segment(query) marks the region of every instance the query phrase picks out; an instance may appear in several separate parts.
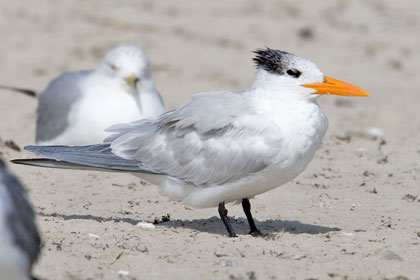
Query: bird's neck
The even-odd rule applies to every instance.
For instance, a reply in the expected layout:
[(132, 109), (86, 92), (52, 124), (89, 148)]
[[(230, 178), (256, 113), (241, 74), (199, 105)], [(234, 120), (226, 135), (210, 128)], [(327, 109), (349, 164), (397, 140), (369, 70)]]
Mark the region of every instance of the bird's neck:
[(257, 90), (276, 91), (283, 91), (287, 85), (280, 79), (278, 78), (276, 74), (274, 74), (270, 73), (263, 69), (259, 68), (256, 73), (255, 80), (253, 84), (251, 85), (250, 89), (253, 90)]
[(143, 117), (152, 117), (157, 116), (165, 112), (165, 109), (160, 96), (155, 87), (153, 79), (149, 79), (141, 82), (140, 88), (133, 96), (134, 99), (139, 110)]
[(151, 76), (149, 79), (142, 80), (141, 82), (141, 86), (139, 92), (141, 94), (147, 94), (156, 93), (156, 89), (154, 80)]
[[(277, 124), (281, 127), (287, 127), (289, 123), (294, 123), (299, 124), (298, 126), (304, 125), (307, 119), (309, 119), (314, 115), (324, 116), (320, 107), (316, 101), (316, 96), (306, 95), (305, 92), (305, 88), (296, 87), (296, 85), (287, 85), (272, 74), (260, 69), (257, 73), (255, 82), (253, 84), (244, 94), (254, 112), (261, 116), (265, 116), (269, 120)], [(303, 90), (303, 92), (298, 92), (299, 90)], [(296, 129), (292, 127), (291, 129)]]

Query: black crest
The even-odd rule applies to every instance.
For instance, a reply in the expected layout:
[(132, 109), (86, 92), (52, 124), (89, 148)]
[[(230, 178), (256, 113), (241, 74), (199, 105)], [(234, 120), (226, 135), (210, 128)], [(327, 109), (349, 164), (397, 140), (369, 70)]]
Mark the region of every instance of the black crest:
[(253, 52), (257, 55), (253, 59), (256, 64), (257, 68), (261, 67), (265, 70), (271, 73), (282, 75), (287, 71), (289, 62), (290, 53), (278, 50), (271, 49), (267, 47), (266, 49), (258, 49)]

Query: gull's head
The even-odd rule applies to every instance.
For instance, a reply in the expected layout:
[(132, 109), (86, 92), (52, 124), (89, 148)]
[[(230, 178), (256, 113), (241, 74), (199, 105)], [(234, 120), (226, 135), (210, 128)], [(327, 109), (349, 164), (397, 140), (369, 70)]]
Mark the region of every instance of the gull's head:
[(322, 94), (332, 94), (346, 96), (370, 96), (367, 92), (353, 85), (325, 76), (314, 63), (310, 61), (287, 52), (268, 48), (264, 49), (259, 49), (255, 51), (256, 56), (253, 59), (256, 64), (258, 69), (257, 73), (256, 86), (262, 86), (268, 89), (289, 95), (293, 95), (299, 98), (308, 98), (312, 99)]
[(150, 84), (154, 84), (152, 76), (149, 58), (143, 49), (133, 44), (120, 44), (109, 51), (104, 57), (97, 71), (120, 83), (130, 91), (138, 92), (145, 83)]

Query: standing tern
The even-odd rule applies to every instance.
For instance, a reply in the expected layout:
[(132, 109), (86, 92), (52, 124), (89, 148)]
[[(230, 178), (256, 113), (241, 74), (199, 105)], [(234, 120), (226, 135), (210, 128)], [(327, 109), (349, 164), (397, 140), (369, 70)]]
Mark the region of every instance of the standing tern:
[(30, 276), (32, 267), (39, 255), (40, 251), (40, 238), (34, 220), (34, 213), (31, 206), (26, 197), (26, 192), (24, 188), (16, 178), (6, 170), (4, 163), (0, 159), (0, 255), (0, 279), (15, 280), (31, 279)]
[(161, 96), (156, 90), (148, 56), (142, 48), (131, 44), (121, 44), (110, 50), (105, 56), (97, 69), (66, 73), (52, 80), (44, 91), (38, 93), (31, 90), (4, 86), (0, 86), (0, 88), (17, 91), (38, 98), (36, 130), (36, 144), (41, 145), (86, 145), (100, 142), (110, 134), (104, 131), (109, 126), (118, 123), (135, 121), (139, 119), (158, 116), (166, 111), (165, 110)]
[(236, 236), (228, 218), (225, 203), (240, 200), (250, 226), (250, 233), (254, 235), (260, 234), (251, 216), (249, 199), (284, 184), (293, 179), (307, 167), (320, 145), (328, 126), (328, 121), (316, 99), (323, 94), (333, 94), (347, 96), (370, 96), (367, 92), (353, 85), (324, 76), (313, 62), (283, 51), (266, 48), (256, 50), (254, 60), (257, 66), (255, 82), (247, 90), (234, 92), (229, 91), (205, 92), (193, 96), (191, 101), (180, 107), (154, 118), (146, 119), (127, 124), (117, 124), (107, 130), (115, 133), (104, 140), (103, 144), (73, 147), (57, 146), (27, 146), (26, 150), (48, 157), (43, 159), (14, 160), (15, 163), (56, 168), (95, 169), (129, 172), (160, 186), (162, 193), (173, 199), (198, 208), (218, 206), (220, 216), (230, 236)]

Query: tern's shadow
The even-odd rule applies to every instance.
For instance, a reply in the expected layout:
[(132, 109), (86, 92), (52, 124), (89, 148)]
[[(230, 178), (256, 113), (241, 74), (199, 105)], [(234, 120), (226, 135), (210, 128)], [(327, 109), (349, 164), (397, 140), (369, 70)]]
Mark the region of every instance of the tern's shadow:
[(142, 221), (130, 218), (110, 217), (105, 217), (89, 215), (71, 214), (67, 214), (49, 213), (39, 212), (38, 215), (42, 217), (48, 217), (61, 218), (64, 220), (90, 220), (98, 222), (107, 222), (111, 221), (116, 222), (121, 222), (128, 223), (134, 225), (135, 225)]
[[(340, 228), (334, 227), (328, 227), (316, 225), (302, 223), (298, 221), (292, 221), (276, 219), (275, 220), (255, 221), (257, 228), (262, 232), (268, 234), (274, 234), (280, 232), (287, 232), (293, 234), (321, 234), (341, 230)], [(190, 221), (186, 220), (173, 220), (160, 224), (163, 226), (170, 228), (183, 228), (181, 227), (192, 229), (198, 231), (225, 235), (227, 232), (220, 218), (215, 216), (208, 219), (195, 219)], [(237, 234), (245, 234), (250, 231), (247, 220), (244, 218), (230, 218), (232, 226)]]
[[(339, 231), (342, 229), (335, 227), (328, 227), (302, 223), (298, 221), (292, 221), (276, 219), (272, 220), (261, 221), (255, 220), (256, 225), (263, 233), (272, 234), (279, 232), (287, 232), (293, 234), (321, 234), (335, 231)], [(158, 224), (161, 226), (171, 228), (186, 228), (202, 232), (226, 235), (226, 230), (222, 222), (219, 217), (214, 216), (208, 219), (180, 220), (172, 220)], [(110, 221), (127, 223), (135, 225), (142, 221), (130, 218), (118, 217), (104, 217), (88, 215), (69, 214), (71, 215), (53, 213), (49, 214), (41, 212), (38, 215), (45, 217), (56, 217), (61, 218), (64, 220), (92, 220), (98, 222), (106, 222)], [(243, 218), (237, 218), (231, 217), (230, 219), (233, 227), (238, 234), (245, 234), (249, 232), (249, 228), (247, 220)]]

